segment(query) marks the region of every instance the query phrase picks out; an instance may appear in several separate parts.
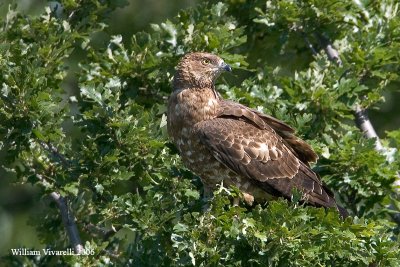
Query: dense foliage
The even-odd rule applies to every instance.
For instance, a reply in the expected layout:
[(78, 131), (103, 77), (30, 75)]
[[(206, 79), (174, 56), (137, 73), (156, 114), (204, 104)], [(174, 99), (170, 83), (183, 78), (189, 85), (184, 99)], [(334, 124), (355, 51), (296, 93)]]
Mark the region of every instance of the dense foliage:
[[(55, 191), (66, 197), (74, 213), (84, 246), (95, 251), (96, 256), (7, 256), (2, 259), (17, 266), (23, 263), (31, 265), (78, 263), (85, 265), (182, 266), (365, 266), (373, 262), (381, 266), (398, 266), (400, 259), (397, 225), (390, 215), (399, 211), (400, 203), (393, 184), (400, 166), (400, 130), (389, 132), (383, 142), (385, 149), (378, 153), (374, 148), (374, 140), (365, 139), (355, 125), (353, 113), (356, 106), (373, 107), (384, 100), (383, 93), (400, 85), (400, 18), (399, 3), (390, 0), (370, 1), (260, 1), (233, 0), (200, 4), (196, 9), (183, 10), (174, 18), (153, 26), (149, 32), (139, 32), (126, 41), (120, 36), (111, 36), (105, 46), (95, 41), (97, 32), (106, 32), (110, 11), (124, 6), (124, 1), (98, 0), (72, 1), (66, 0), (47, 8), (39, 17), (21, 15), (12, 8), (1, 22), (0, 35), (0, 148), (7, 156), (3, 166), (18, 183), (29, 183), (41, 188), (43, 198)], [(165, 106), (175, 65), (180, 57), (188, 51), (208, 51), (218, 54), (234, 67), (234, 73), (221, 78), (217, 89), (226, 97), (259, 109), (296, 127), (299, 135), (312, 144), (321, 158), (314, 167), (353, 216), (342, 222), (336, 211), (310, 207), (283, 200), (247, 207), (244, 203), (234, 208), (229, 200), (238, 193), (235, 188), (221, 188), (212, 200), (203, 200), (199, 179), (183, 167), (175, 149), (166, 136)], [(43, 244), (52, 249), (66, 249), (70, 246), (56, 205), (52, 205), (42, 214), (35, 217), (37, 234)], [(332, 43), (339, 52), (341, 65), (329, 58), (323, 48)], [(69, 76), (76, 77), (76, 88), (66, 92), (63, 86)], [(75, 53), (83, 54), (77, 66), (71, 59)]]

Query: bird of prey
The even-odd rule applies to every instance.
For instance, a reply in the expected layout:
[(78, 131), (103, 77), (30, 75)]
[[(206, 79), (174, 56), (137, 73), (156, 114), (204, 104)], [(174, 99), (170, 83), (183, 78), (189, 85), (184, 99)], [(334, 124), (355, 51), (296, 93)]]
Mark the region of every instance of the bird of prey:
[(301, 192), (303, 201), (318, 207), (332, 207), (338, 209), (343, 218), (347, 216), (347, 212), (336, 203), (333, 193), (322, 182), (319, 177), (310, 167), (309, 163), (317, 160), (317, 155), (307, 143), (294, 135), (294, 130), (290, 126), (279, 120), (238, 103), (224, 99), (216, 92), (214, 82), (223, 71), (231, 71), (231, 67), (219, 57), (213, 54), (200, 52), (195, 52), (184, 55), (179, 62), (173, 82), (173, 92), (169, 99), (167, 115), (167, 123), (168, 133), (178, 149), (185, 166), (195, 173), (199, 175), (204, 186), (205, 193), (214, 191), (222, 182), (224, 186), (235, 186), (242, 192), (245, 202), (251, 205), (254, 201), (259, 202), (281, 197), (291, 200), (294, 190)]

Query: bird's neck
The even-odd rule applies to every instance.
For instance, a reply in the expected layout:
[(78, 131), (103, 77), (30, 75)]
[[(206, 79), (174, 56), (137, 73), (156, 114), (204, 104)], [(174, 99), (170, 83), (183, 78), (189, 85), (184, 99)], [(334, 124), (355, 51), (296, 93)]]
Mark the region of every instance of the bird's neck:
[(199, 89), (204, 89), (213, 88), (215, 79), (212, 77), (207, 76), (203, 75), (198, 75), (191, 73), (184, 72), (180, 72), (175, 74), (173, 82), (173, 87), (175, 88), (186, 89), (190, 89), (194, 88)]
[(193, 125), (199, 122), (210, 119), (215, 118), (218, 110), (220, 100), (213, 87), (211, 88), (198, 88), (180, 89), (176, 90), (171, 97), (169, 105), (169, 115), (175, 117), (176, 120), (181, 122), (186, 125)]

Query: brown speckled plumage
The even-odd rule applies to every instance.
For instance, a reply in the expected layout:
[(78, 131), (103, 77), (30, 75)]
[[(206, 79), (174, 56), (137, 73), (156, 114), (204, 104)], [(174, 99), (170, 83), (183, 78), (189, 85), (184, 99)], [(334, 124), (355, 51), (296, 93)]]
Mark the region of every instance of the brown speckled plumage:
[(184, 56), (178, 65), (173, 84), (174, 90), (169, 100), (168, 107), (168, 132), (179, 151), (184, 163), (188, 168), (201, 177), (206, 190), (213, 190), (223, 181), (224, 186), (236, 185), (242, 192), (246, 201), (250, 204), (255, 200), (262, 201), (281, 196), (290, 199), (295, 188), (303, 193), (303, 199), (311, 205), (327, 207), (337, 207), (345, 217), (346, 212), (336, 204), (333, 194), (320, 180), (318, 176), (310, 169), (309, 162), (315, 162), (318, 157), (310, 146), (302, 140), (296, 137), (292, 128), (279, 120), (237, 103), (222, 99), (215, 90), (214, 85), (215, 80), (223, 70), (231, 70), (219, 56), (207, 53), (191, 53)]

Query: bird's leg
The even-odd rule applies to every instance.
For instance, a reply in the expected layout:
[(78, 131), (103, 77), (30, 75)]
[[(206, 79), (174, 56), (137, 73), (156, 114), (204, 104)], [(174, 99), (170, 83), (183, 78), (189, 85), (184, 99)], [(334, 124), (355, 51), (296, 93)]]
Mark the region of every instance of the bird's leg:
[(209, 202), (209, 201), (213, 196), (213, 192), (211, 188), (204, 184), (203, 191), (203, 199), (204, 203), (202, 207), (203, 212), (204, 211), (208, 211), (210, 207)]
[(203, 194), (203, 198), (208, 200), (212, 198), (213, 196), (213, 192), (211, 188), (205, 185), (204, 184)]

